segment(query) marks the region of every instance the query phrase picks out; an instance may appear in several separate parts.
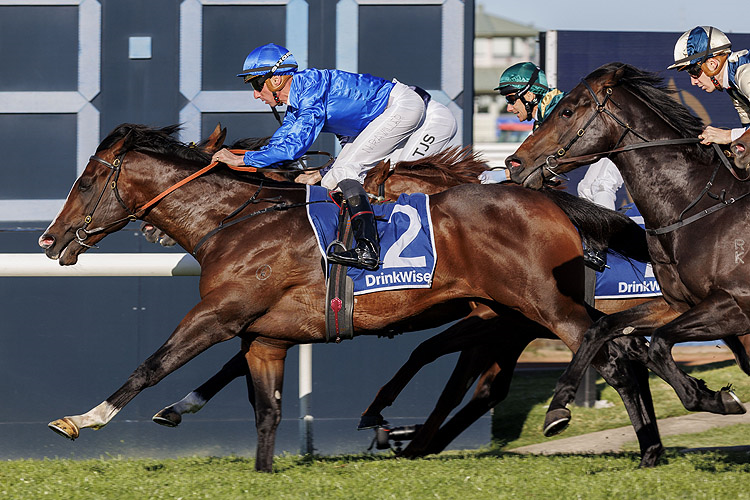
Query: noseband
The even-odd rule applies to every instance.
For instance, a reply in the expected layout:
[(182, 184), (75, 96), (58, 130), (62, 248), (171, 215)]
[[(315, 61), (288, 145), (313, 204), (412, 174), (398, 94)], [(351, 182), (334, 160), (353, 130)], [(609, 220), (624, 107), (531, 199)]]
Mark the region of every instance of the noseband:
[[(94, 206), (90, 212), (84, 219), (84, 224), (75, 231), (76, 242), (84, 247), (91, 248), (96, 246), (85, 243), (85, 240), (91, 235), (102, 232), (116, 225), (126, 221), (133, 221), (137, 220), (135, 213), (123, 201), (119, 193), (117, 185), (125, 153), (121, 153), (111, 163), (95, 155), (91, 155), (90, 159), (99, 163), (111, 169), (103, 188)], [(121, 206), (129, 215), (111, 223), (94, 229), (87, 229), (93, 219), (93, 216), (101, 201), (108, 186), (113, 190), (115, 197)]]

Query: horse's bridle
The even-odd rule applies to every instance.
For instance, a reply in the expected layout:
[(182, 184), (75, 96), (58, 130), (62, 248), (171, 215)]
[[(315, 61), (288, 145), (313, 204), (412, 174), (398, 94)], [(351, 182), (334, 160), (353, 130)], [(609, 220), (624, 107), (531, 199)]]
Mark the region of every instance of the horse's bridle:
[[(132, 222), (138, 220), (150, 208), (173, 191), (217, 166), (218, 162), (213, 162), (166, 189), (150, 200), (135, 210), (130, 209), (120, 196), (117, 185), (123, 162), (127, 151), (123, 151), (117, 155), (113, 162), (109, 162), (94, 154), (89, 158), (107, 167), (110, 171), (104, 186), (94, 206), (90, 212), (84, 219), (84, 224), (75, 231), (76, 242), (87, 248), (92, 248), (96, 246), (85, 243), (86, 238), (105, 231), (124, 222)], [(107, 185), (111, 187), (118, 202), (128, 215), (112, 222), (93, 229), (87, 229), (106, 191)], [(311, 150), (308, 154), (328, 155), (329, 159), (327, 163), (320, 167), (300, 169), (299, 172), (317, 171), (333, 163), (333, 157), (329, 153)], [(255, 172), (259, 169), (253, 167), (228, 167), (234, 170), (249, 172)], [(290, 170), (274, 169), (264, 169), (264, 171), (279, 172), (287, 172)], [(262, 183), (257, 192), (248, 203), (254, 200), (262, 188)], [(247, 150), (229, 150), (236, 154), (243, 153)], [(219, 229), (227, 226), (223, 222)], [(236, 215), (237, 211), (229, 217)]]
[[(137, 220), (136, 213), (127, 206), (121, 197), (118, 190), (117, 183), (121, 172), (121, 168), (125, 153), (123, 152), (118, 155), (111, 163), (95, 155), (91, 155), (90, 159), (99, 163), (110, 169), (110, 172), (100, 194), (94, 206), (89, 213), (84, 219), (84, 224), (75, 231), (76, 242), (81, 245), (88, 248), (95, 247), (84, 242), (90, 236), (102, 232), (125, 221), (133, 221)], [(108, 186), (113, 190), (115, 197), (120, 205), (129, 215), (106, 225), (93, 229), (87, 229), (93, 219), (93, 216), (101, 201)]]
[[(534, 168), (529, 176), (538, 170), (543, 169), (548, 171), (552, 174), (553, 178), (562, 176), (554, 169), (562, 164), (573, 163), (580, 163), (585, 164), (590, 163), (612, 154), (645, 148), (669, 145), (688, 144), (701, 142), (699, 138), (690, 138), (670, 139), (650, 141), (622, 120), (605, 106), (611, 99), (613, 91), (611, 87), (606, 87), (604, 99), (600, 101), (596, 94), (587, 81), (583, 79), (581, 80), (592, 97), (596, 105), (595, 111), (565, 146), (559, 148), (555, 154), (547, 156), (544, 163)], [(563, 158), (569, 150), (585, 133), (597, 117), (601, 116), (602, 113), (607, 114), (624, 129), (622, 133), (612, 149), (600, 152), (585, 155)], [(644, 142), (618, 147), (624, 139), (628, 133), (632, 133)]]
[[(600, 102), (596, 94), (586, 80), (581, 79), (597, 106), (595, 112), (568, 143), (557, 151), (556, 155), (551, 155), (546, 158), (544, 164), (533, 169), (529, 176), (538, 170), (544, 168), (556, 177), (560, 175), (553, 169), (563, 163), (589, 163), (611, 154), (658, 146), (700, 143), (701, 139), (697, 138), (691, 138), (669, 139), (650, 141), (644, 137), (604, 106), (611, 99), (612, 87), (606, 87), (606, 97)], [(691, 202), (681, 213), (676, 222), (667, 226), (655, 229), (646, 229), (647, 234), (654, 235), (666, 234), (698, 220), (738, 201), (750, 195), (750, 191), (739, 196), (727, 199), (724, 191), (719, 195), (712, 195), (709, 191), (713, 185), (715, 177), (720, 167), (717, 165), (706, 185), (696, 199)], [(562, 159), (575, 142), (585, 134), (586, 130), (597, 116), (606, 113), (625, 129), (612, 150)], [(687, 212), (696, 205), (705, 195), (720, 200), (717, 204), (683, 220)], [(722, 163), (736, 179), (742, 182), (747, 181), (750, 177), (740, 178), (736, 173), (718, 145), (712, 144)], [(630, 131), (645, 142), (617, 147)]]

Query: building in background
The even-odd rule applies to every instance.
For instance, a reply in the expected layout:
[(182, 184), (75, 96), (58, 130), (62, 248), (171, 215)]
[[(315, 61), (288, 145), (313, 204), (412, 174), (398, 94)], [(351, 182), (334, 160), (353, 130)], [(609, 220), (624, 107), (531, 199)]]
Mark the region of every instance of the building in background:
[(475, 146), (492, 165), (502, 162), (507, 154), (514, 151), (518, 145), (531, 132), (531, 122), (519, 123), (514, 115), (506, 112), (506, 101), (493, 89), (497, 86), (499, 77), (506, 68), (518, 62), (529, 61), (539, 64), (539, 53), (538, 46), (539, 30), (533, 26), (520, 24), (485, 12), (482, 4), (477, 4), (475, 19), (474, 60), (474, 101), (473, 130)]

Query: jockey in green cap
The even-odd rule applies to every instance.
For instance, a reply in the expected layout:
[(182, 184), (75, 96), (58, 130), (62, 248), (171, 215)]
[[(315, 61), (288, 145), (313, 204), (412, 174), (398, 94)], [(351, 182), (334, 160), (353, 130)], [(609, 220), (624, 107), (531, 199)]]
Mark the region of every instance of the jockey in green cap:
[[(549, 115), (565, 94), (560, 90), (550, 87), (545, 73), (532, 62), (523, 62), (511, 66), (502, 73), (498, 85), (494, 90), (499, 91), (507, 100), (507, 111), (515, 114), (521, 122), (534, 120), (533, 130), (536, 130)], [(623, 180), (615, 165), (608, 158), (603, 158), (589, 168), (585, 176), (578, 184), (578, 195), (591, 201), (614, 210), (617, 190), (623, 185)], [(597, 251), (586, 248), (584, 252), (584, 261), (590, 268), (601, 271), (606, 267), (606, 251)], [(510, 177), (506, 167), (483, 172), (478, 176), (482, 184), (507, 181)]]
[(549, 87), (545, 73), (537, 66), (530, 62), (522, 62), (514, 65), (505, 70), (500, 78), (498, 86), (494, 90), (498, 91), (506, 98), (508, 111), (516, 114), (520, 121), (528, 121), (535, 120), (534, 129), (538, 127), (565, 93), (557, 89)]
[[(533, 128), (537, 128), (564, 95), (560, 90), (549, 87), (545, 73), (532, 62), (522, 62), (507, 68), (501, 75), (498, 86), (494, 89), (504, 96), (507, 102), (507, 111), (515, 114), (521, 122), (535, 120)], [(496, 183), (510, 179), (507, 169), (502, 168), (483, 172), (479, 177), (481, 183)]]

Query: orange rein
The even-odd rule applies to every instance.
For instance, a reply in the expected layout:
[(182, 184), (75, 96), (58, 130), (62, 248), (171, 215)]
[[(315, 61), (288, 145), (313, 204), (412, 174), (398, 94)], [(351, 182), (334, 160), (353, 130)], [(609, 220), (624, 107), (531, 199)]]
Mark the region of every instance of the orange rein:
[[(168, 188), (164, 191), (146, 203), (135, 211), (136, 214), (140, 213), (141, 214), (168, 195), (172, 192), (194, 179), (209, 171), (219, 164), (219, 162), (211, 162), (210, 164)], [(238, 167), (226, 165), (233, 170), (248, 172), (256, 172), (258, 169), (252, 166)], [(246, 150), (229, 150), (232, 154), (243, 155), (248, 151)]]

